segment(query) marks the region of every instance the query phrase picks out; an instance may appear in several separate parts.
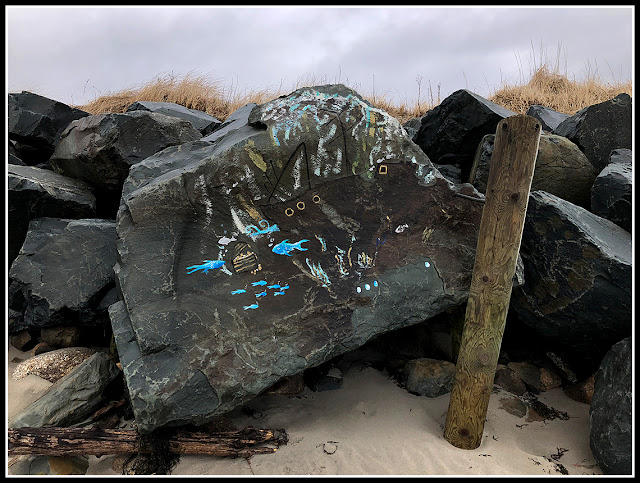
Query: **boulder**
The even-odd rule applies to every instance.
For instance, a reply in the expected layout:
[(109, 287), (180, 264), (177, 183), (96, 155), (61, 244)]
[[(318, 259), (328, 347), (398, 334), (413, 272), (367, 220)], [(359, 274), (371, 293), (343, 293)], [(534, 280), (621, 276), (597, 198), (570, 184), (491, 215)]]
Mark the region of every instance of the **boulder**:
[(210, 134), (202, 138), (202, 141), (214, 142), (233, 131), (237, 130), (239, 128), (247, 125), (249, 115), (253, 109), (257, 104), (253, 103), (249, 103), (230, 114), (226, 120), (214, 131)]
[(26, 162), (25, 164), (20, 157), (20, 155), (15, 147), (15, 142), (10, 140), (8, 147), (8, 163), (11, 164), (23, 166), (26, 166)]
[(562, 122), (552, 133), (566, 137), (578, 146), (599, 173), (608, 164), (611, 151), (616, 149), (623, 148), (631, 149), (632, 143), (632, 99), (627, 93), (621, 93), (613, 99), (584, 108)]
[(116, 261), (116, 231), (114, 222), (100, 219), (87, 219), (75, 220), (51, 218), (41, 218), (31, 221), (25, 242), (9, 273), (11, 280), (9, 288), (9, 307), (19, 315), (9, 320), (9, 334), (23, 330), (63, 325), (89, 325), (101, 327), (109, 323), (106, 310), (98, 311), (97, 307), (103, 297), (114, 285), (113, 267)]
[(520, 396), (526, 394), (527, 388), (525, 384), (518, 374), (511, 368), (508, 365), (498, 364), (496, 369), (496, 373), (494, 379), (494, 384), (499, 386), (509, 392)]
[(19, 380), (30, 375), (35, 375), (52, 383), (54, 383), (61, 379), (84, 361), (97, 352), (94, 349), (82, 347), (69, 347), (36, 355), (18, 364), (15, 369), (12, 375), (12, 379)]
[(82, 422), (103, 404), (103, 396), (120, 372), (107, 355), (101, 352), (97, 352), (80, 364), (76, 368), (50, 387), (41, 397), (26, 408), (9, 422), (9, 428), (31, 427), (69, 426)]
[(553, 132), (561, 122), (568, 118), (568, 114), (561, 113), (547, 107), (539, 105), (531, 105), (525, 114), (537, 119), (541, 122), (543, 131)]
[(472, 186), (455, 186), (440, 175), (421, 150), (406, 137), (398, 121), (342, 85), (307, 87), (252, 109), (247, 123), (208, 146), (190, 144), (183, 163), (177, 149), (157, 153), (151, 168), (149, 160), (134, 166), (125, 185), (117, 221), (118, 255), (115, 271), (121, 300), (108, 308), (139, 431), (148, 432), (167, 425), (203, 424), (256, 396), (283, 377), (294, 375), (362, 345), (377, 334), (418, 323), (467, 300), (482, 205), (457, 194), (475, 195)]
[(81, 181), (47, 170), (35, 167), (14, 165), (10, 163), (7, 167), (8, 179), (8, 261), (9, 267), (16, 258), (25, 239), (30, 221), (36, 218), (45, 217), (70, 218), (89, 218), (96, 215), (96, 200), (88, 185)]
[(29, 165), (33, 165), (46, 162), (59, 142), (61, 134), (72, 121), (91, 115), (89, 113), (68, 106), (60, 102), (26, 91), (19, 93), (8, 93), (8, 131), (9, 139), (17, 141), (22, 161)]
[(561, 387), (562, 383), (561, 377), (550, 370), (541, 366), (540, 371), (540, 391), (547, 391)]
[(594, 391), (590, 409), (590, 447), (595, 459), (604, 474), (632, 474), (632, 347), (631, 338), (629, 337), (614, 345), (606, 355), (595, 375)]
[(494, 134), (498, 123), (506, 118), (517, 114), (470, 91), (463, 89), (453, 93), (421, 118), (421, 125), (413, 140), (427, 154), (432, 162), (439, 164), (458, 164), (462, 172), (462, 180), (468, 179), (475, 152), (482, 138), (487, 134)]
[(144, 111), (155, 112), (169, 116), (176, 117), (187, 121), (204, 136), (209, 134), (218, 128), (222, 124), (219, 120), (205, 112), (189, 108), (175, 103), (165, 102), (137, 101), (132, 104), (127, 108), (126, 112), (130, 112), (138, 110)]
[(408, 137), (413, 140), (419, 129), (421, 125), (421, 117), (411, 119), (403, 124), (403, 129), (404, 128), (406, 132)]
[(623, 149), (617, 149), (613, 150), (610, 154), (609, 163), (615, 163), (632, 164), (632, 149), (621, 148)]
[(526, 276), (524, 285), (515, 289), (512, 294), (511, 303), (522, 322), (549, 341), (549, 349), (561, 348), (576, 371), (581, 371), (578, 377), (592, 374), (606, 351), (616, 341), (631, 334), (631, 312), (632, 256), (631, 235), (611, 222), (546, 192), (536, 191), (530, 194), (521, 247)]
[(93, 187), (98, 199), (98, 216), (106, 218), (114, 218), (119, 204), (122, 186), (131, 166), (167, 147), (199, 139), (201, 135), (188, 121), (158, 113), (143, 111), (135, 111), (124, 113), (108, 113), (86, 117), (71, 123), (63, 133), (59, 144), (49, 160), (50, 165), (55, 172), (87, 182)]
[(594, 376), (591, 376), (586, 379), (582, 381), (577, 382), (567, 387), (564, 392), (568, 397), (576, 401), (586, 404), (590, 405), (593, 397), (595, 380)]
[[(590, 203), (591, 188), (597, 176), (596, 171), (576, 145), (567, 139), (556, 135), (543, 133), (540, 138), (531, 191), (546, 191), (574, 204), (588, 208)], [(491, 134), (483, 137), (478, 146), (471, 171), (472, 183), (480, 192), (485, 193), (493, 150), (495, 134)]]
[(603, 169), (595, 180), (591, 189), (591, 211), (595, 214), (611, 221), (631, 234), (632, 226), (632, 187), (633, 177), (632, 164), (628, 163), (612, 162)]
[(52, 327), (41, 328), (41, 340), (52, 347), (70, 347), (77, 346), (80, 340), (80, 330), (78, 327), (70, 326), (56, 326)]
[(427, 358), (422, 358), (408, 361), (404, 368), (405, 386), (408, 391), (421, 396), (436, 397), (450, 392), (455, 374), (455, 363)]
[(540, 371), (539, 368), (527, 362), (509, 362), (507, 365), (524, 383), (527, 389), (534, 394), (539, 394), (541, 389)]

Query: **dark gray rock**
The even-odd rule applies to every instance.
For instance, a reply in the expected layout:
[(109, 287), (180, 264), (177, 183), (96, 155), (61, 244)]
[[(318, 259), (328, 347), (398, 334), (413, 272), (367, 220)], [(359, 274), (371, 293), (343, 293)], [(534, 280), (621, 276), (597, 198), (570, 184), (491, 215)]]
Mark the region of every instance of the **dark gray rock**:
[(8, 163), (11, 164), (23, 166), (26, 166), (26, 162), (25, 164), (20, 157), (20, 155), (17, 151), (15, 147), (15, 142), (10, 140), (9, 142), (8, 149)]
[(72, 122), (62, 134), (61, 140), (48, 162), (53, 170), (70, 177), (82, 180), (93, 186), (98, 200), (98, 216), (106, 218), (115, 218), (121, 195), (122, 185), (128, 174), (131, 166), (167, 147), (201, 139), (201, 134), (187, 121), (157, 113), (142, 111), (135, 111), (126, 113), (109, 113), (91, 116)]
[(530, 195), (520, 251), (524, 261), (526, 277), (524, 285), (513, 290), (511, 304), (522, 321), (557, 347), (563, 348), (570, 365), (580, 372), (579, 377), (592, 374), (610, 344), (631, 334), (631, 295), (632, 269), (631, 235), (613, 223), (548, 193), (536, 191)]
[[(179, 162), (178, 150), (167, 150), (131, 169), (118, 215), (118, 260), (115, 270), (122, 301), (109, 307), (112, 325), (139, 430), (145, 433), (166, 425), (202, 424), (258, 395), (281, 378), (299, 373), (363, 344), (379, 333), (415, 324), (467, 300), (482, 204), (457, 196), (458, 188), (441, 176), (418, 147), (407, 138), (397, 120), (363, 100), (356, 92), (339, 85), (307, 88), (254, 108), (246, 124), (207, 148), (194, 143), (184, 148), (188, 154)], [(288, 255), (284, 255), (285, 242), (297, 245)], [(204, 260), (220, 260), (207, 269)], [(203, 154), (199, 163), (194, 156), (198, 150)]]
[(455, 183), (462, 183), (462, 178), (461, 171), (458, 167), (451, 165), (434, 165), (443, 176), (451, 181)]
[(193, 127), (197, 130), (204, 136), (208, 135), (215, 130), (222, 124), (219, 120), (205, 112), (189, 108), (175, 103), (165, 102), (137, 101), (128, 107), (126, 112), (130, 112), (138, 110), (154, 112), (186, 120), (191, 123)]
[(9, 139), (19, 142), (24, 147), (21, 151), (21, 160), (29, 165), (33, 165), (45, 162), (53, 152), (60, 139), (61, 134), (70, 122), (91, 114), (68, 106), (60, 102), (26, 91), (19, 93), (8, 93), (8, 127)]
[(609, 163), (615, 163), (632, 164), (632, 149), (621, 148), (623, 149), (616, 149), (611, 152), (609, 160)]
[(549, 132), (553, 132), (559, 124), (570, 116), (566, 114), (558, 112), (552, 109), (539, 105), (531, 105), (527, 111), (526, 114), (539, 120), (542, 125), (542, 129)]
[(595, 375), (594, 391), (590, 408), (590, 447), (595, 459), (604, 474), (632, 474), (632, 347), (631, 338), (629, 337), (614, 345), (606, 355)]
[(612, 162), (604, 168), (594, 181), (591, 191), (591, 211), (595, 214), (611, 221), (631, 233), (632, 227), (632, 178), (633, 172), (631, 163)]
[(462, 179), (467, 181), (476, 149), (482, 138), (487, 134), (494, 134), (498, 123), (505, 118), (516, 115), (516, 113), (492, 102), (470, 91), (462, 89), (455, 92), (449, 96), (433, 109), (427, 112), (421, 119), (421, 126), (414, 140), (429, 157), (432, 162), (439, 164), (458, 164), (462, 172)]
[(623, 148), (631, 149), (632, 143), (632, 98), (627, 94), (623, 93), (610, 100), (584, 108), (565, 120), (554, 130), (554, 134), (566, 137), (576, 144), (599, 173), (609, 162), (610, 154), (612, 150)]
[(498, 364), (496, 369), (496, 373), (494, 379), (494, 384), (499, 386), (505, 390), (514, 394), (521, 396), (525, 394), (527, 390), (527, 388), (524, 382), (521, 378), (513, 369), (506, 365)]
[(248, 124), (249, 115), (253, 109), (258, 104), (254, 103), (249, 103), (230, 114), (228, 118), (212, 133), (202, 138), (202, 141), (214, 142), (233, 131)]
[(304, 384), (315, 392), (321, 392), (340, 389), (342, 386), (342, 372), (339, 368), (329, 364), (324, 364), (316, 367), (311, 368), (304, 372)]
[(404, 124), (403, 123), (403, 127), (407, 133), (408, 137), (413, 140), (419, 129), (421, 125), (421, 117), (411, 119)]
[(527, 362), (509, 362), (507, 365), (523, 382), (529, 391), (535, 394), (539, 394), (541, 390), (540, 372), (539, 368)]
[(101, 326), (108, 323), (107, 312), (97, 310), (98, 305), (104, 295), (113, 287), (114, 281), (113, 267), (116, 261), (116, 234), (114, 221), (94, 219), (73, 220), (52, 218), (40, 218), (31, 221), (24, 244), (9, 273), (11, 280), (9, 288), (9, 307), (19, 315), (9, 321), (9, 334), (28, 328), (38, 328), (62, 325), (92, 325)]
[[(577, 146), (566, 138), (556, 135), (543, 133), (540, 138), (533, 179), (530, 191), (546, 191), (574, 204), (587, 208), (590, 206), (591, 188), (597, 176), (596, 170)], [(491, 162), (495, 133), (483, 137), (477, 149), (472, 168), (473, 184), (480, 192), (485, 193)]]
[(72, 371), (50, 387), (40, 398), (26, 408), (9, 422), (10, 428), (35, 427), (69, 426), (83, 421), (97, 409), (103, 401), (103, 394), (120, 373), (116, 366), (107, 355), (101, 352), (97, 352), (79, 365)]
[(422, 396), (435, 397), (445, 394), (451, 391), (452, 386), (455, 373), (455, 364), (447, 361), (438, 360), (427, 358), (422, 358), (407, 362), (404, 368), (405, 386), (408, 391)]
[(90, 218), (96, 215), (96, 200), (88, 185), (81, 181), (35, 167), (12, 165), (7, 166), (8, 178), (8, 262), (10, 266), (16, 258), (25, 239), (29, 223), (33, 219), (43, 217), (72, 218)]

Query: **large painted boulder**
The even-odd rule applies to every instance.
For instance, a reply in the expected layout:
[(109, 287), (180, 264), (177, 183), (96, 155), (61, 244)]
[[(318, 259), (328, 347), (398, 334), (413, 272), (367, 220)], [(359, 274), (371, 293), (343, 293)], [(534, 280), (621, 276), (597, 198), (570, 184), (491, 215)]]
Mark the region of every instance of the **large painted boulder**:
[(252, 109), (246, 125), (211, 144), (201, 141), (167, 149), (134, 166), (125, 185), (117, 221), (118, 260), (115, 269), (122, 300), (110, 307), (112, 325), (139, 430), (146, 433), (164, 425), (202, 424), (252, 398), (285, 376), (293, 375), (361, 345), (379, 333), (418, 323), (467, 300), (482, 204), (464, 197), (482, 197), (469, 185), (455, 186), (440, 175), (420, 149), (407, 138), (399, 122), (343, 85), (304, 88)]

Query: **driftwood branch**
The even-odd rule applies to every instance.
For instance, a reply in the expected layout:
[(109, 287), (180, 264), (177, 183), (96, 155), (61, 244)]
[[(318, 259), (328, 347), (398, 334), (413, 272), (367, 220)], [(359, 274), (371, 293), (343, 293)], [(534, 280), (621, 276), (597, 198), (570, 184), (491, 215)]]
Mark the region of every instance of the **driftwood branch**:
[[(140, 444), (139, 434), (133, 430), (65, 428), (51, 427), (47, 428), (8, 428), (8, 455), (19, 455), (32, 454), (54, 456), (77, 455), (88, 455), (131, 454), (144, 451)], [(178, 432), (169, 438), (170, 452), (177, 454), (195, 454), (219, 456), (247, 457), (257, 454), (274, 453), (280, 444), (287, 444), (287, 433), (283, 430), (256, 429), (251, 426), (238, 431), (207, 433), (190, 433)], [(260, 446), (266, 444), (273, 446)]]

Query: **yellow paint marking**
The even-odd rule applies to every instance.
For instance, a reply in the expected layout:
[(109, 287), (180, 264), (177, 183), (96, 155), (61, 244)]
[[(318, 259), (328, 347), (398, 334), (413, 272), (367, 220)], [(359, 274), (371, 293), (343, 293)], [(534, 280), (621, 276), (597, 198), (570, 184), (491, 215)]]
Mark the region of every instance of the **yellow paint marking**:
[(266, 163), (263, 158), (262, 155), (255, 151), (254, 152), (255, 144), (253, 140), (249, 140), (244, 147), (253, 163), (260, 169), (266, 173), (267, 167)]

